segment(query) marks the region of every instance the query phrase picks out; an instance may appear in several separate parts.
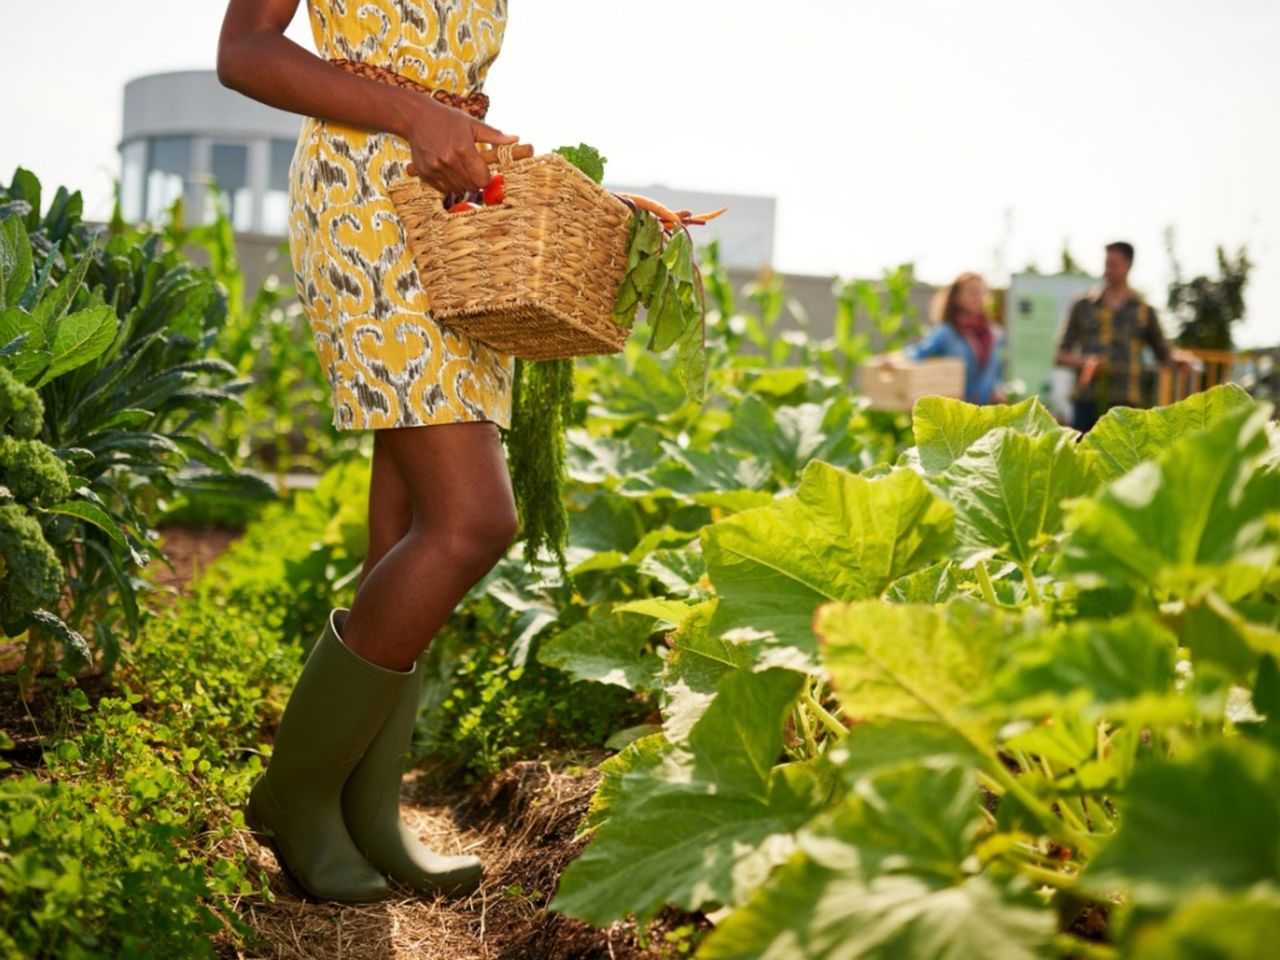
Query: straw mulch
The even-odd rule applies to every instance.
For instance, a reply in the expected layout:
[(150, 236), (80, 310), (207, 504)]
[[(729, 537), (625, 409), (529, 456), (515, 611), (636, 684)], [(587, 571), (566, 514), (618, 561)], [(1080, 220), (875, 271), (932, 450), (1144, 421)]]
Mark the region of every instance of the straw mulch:
[(486, 878), (480, 889), (467, 899), (420, 899), (399, 886), (395, 898), (370, 905), (352, 906), (304, 901), (281, 873), (271, 852), (246, 833), (235, 838), (269, 877), (274, 902), (245, 897), (235, 907), (261, 940), (250, 949), (238, 950), (226, 942), (220, 945), (221, 958), (287, 960), (406, 958), (425, 960), (634, 960), (667, 956), (672, 948), (663, 941), (662, 931), (691, 919), (672, 912), (651, 925), (649, 948), (637, 946), (635, 924), (621, 922), (603, 931), (543, 909), (554, 895), (558, 876), (584, 845), (573, 838), (600, 774), (563, 761), (543, 763), (529, 761), (513, 766), (478, 793), (447, 797), (412, 775), (406, 779), (401, 801), (404, 820), (438, 851), (453, 853), (474, 852), (486, 862)]

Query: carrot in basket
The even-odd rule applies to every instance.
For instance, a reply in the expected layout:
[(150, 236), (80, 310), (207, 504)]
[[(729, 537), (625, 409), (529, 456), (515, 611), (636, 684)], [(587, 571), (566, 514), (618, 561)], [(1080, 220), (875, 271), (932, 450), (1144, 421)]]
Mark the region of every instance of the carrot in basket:
[(677, 214), (659, 202), (648, 197), (626, 193), (619, 193), (615, 195), (624, 200), (628, 200), (640, 209), (652, 213), (665, 223), (663, 225), (669, 224), (673, 226), (681, 221)]

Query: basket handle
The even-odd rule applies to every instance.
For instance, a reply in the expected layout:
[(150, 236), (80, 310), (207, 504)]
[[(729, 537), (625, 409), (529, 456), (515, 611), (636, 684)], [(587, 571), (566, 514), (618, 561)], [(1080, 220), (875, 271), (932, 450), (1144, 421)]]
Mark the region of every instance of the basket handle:
[[(517, 160), (527, 159), (534, 155), (534, 148), (532, 144), (525, 143), (505, 144), (499, 145), (495, 148), (489, 145), (476, 143), (477, 148), (482, 159), (489, 165), (497, 164), (501, 168), (508, 167)], [(419, 177), (418, 171), (414, 163), (408, 163), (405, 169), (405, 175), (412, 177)]]
[(502, 144), (495, 147), (485, 144), (476, 144), (483, 159), (490, 165), (495, 163), (501, 167), (507, 167), (517, 160), (531, 158), (534, 154), (533, 144), (523, 143)]

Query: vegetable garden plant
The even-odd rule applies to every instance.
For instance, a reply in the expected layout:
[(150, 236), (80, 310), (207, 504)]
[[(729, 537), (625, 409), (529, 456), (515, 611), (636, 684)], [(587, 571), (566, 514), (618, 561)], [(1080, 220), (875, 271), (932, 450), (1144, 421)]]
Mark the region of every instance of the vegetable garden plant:
[(28, 635), (29, 658), (56, 642), (68, 660), (82, 666), (100, 652), (108, 669), (119, 652), (121, 633), (132, 640), (140, 627), (134, 572), (152, 559), (147, 547), (159, 497), (207, 491), (250, 497), (270, 497), (272, 491), (209, 443), (199, 429), (250, 385), (229, 362), (208, 355), (227, 317), (227, 296), (208, 273), (194, 268), (164, 234), (127, 227), (118, 218), (100, 235), (81, 222), (81, 195), (59, 188), (45, 211), (39, 181), (30, 171), (18, 169), (8, 187), (0, 187), (0, 505), (0, 624), (8, 636)]
[(646, 920), (666, 904), (709, 912), (717, 926), (697, 952), (706, 958), (1155, 956), (1266, 956), (1280, 924), (1280, 441), (1270, 407), (1226, 386), (1159, 410), (1114, 409), (1086, 438), (1058, 425), (1036, 401), (986, 409), (933, 397), (916, 405), (912, 447), (895, 463), (854, 472), (817, 459), (805, 466), (793, 491), (714, 521), (663, 558), (664, 568), (695, 571), (651, 596), (598, 606), (581, 624), (548, 635), (536, 656), (584, 680), (621, 685), (657, 698), (662, 724), (630, 732), (631, 743), (609, 760), (582, 831), (591, 841), (563, 877), (551, 908), (602, 926), (631, 913)]

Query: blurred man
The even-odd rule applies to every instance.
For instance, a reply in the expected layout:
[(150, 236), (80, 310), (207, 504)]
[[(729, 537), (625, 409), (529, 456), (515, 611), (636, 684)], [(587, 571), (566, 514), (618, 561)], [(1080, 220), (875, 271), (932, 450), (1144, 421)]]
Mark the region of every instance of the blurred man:
[(1160, 364), (1185, 363), (1194, 358), (1183, 351), (1171, 348), (1165, 339), (1154, 309), (1136, 292), (1129, 287), (1128, 278), (1134, 256), (1134, 247), (1125, 241), (1107, 244), (1103, 287), (1081, 297), (1074, 302), (1060, 334), (1055, 363), (1078, 371), (1073, 398), (1073, 426), (1082, 432), (1091, 429), (1101, 415), (1112, 406), (1147, 406), (1142, 389), (1142, 351), (1144, 345), (1150, 346)]

